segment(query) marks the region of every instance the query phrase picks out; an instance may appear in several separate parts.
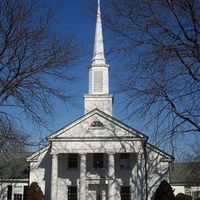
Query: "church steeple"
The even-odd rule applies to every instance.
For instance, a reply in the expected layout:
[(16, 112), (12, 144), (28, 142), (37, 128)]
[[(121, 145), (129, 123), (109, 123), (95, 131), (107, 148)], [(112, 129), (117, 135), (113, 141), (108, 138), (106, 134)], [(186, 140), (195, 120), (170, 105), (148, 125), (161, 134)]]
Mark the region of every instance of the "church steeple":
[(106, 64), (104, 53), (103, 33), (102, 28), (101, 13), (100, 4), (100, 0), (98, 0), (97, 14), (95, 35), (94, 48), (93, 54), (92, 63), (89, 68), (89, 93), (88, 95), (84, 95), (85, 101), (85, 113), (86, 113), (96, 108), (97, 108), (111, 115), (112, 115), (112, 95), (109, 95), (109, 65)]
[(104, 48), (103, 39), (102, 27), (101, 16), (100, 4), (100, 0), (98, 0), (97, 16), (96, 23), (95, 37), (94, 48), (93, 54), (92, 65), (99, 64), (105, 64)]

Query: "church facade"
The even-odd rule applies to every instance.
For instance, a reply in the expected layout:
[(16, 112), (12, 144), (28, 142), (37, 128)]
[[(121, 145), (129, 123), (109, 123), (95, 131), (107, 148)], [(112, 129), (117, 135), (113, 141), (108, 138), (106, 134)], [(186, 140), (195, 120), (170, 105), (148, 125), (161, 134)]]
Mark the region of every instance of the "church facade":
[(173, 157), (147, 142), (149, 137), (130, 127), (113, 117), (112, 110), (113, 97), (109, 92), (109, 66), (105, 61), (100, 7), (99, 0), (98, 2), (97, 17), (93, 57), (92, 62), (89, 68), (89, 93), (84, 96), (85, 113), (82, 117), (54, 133), (48, 137), (49, 144), (43, 148), (29, 156), (27, 160), (30, 164), (30, 168), (29, 183), (38, 182), (45, 196), (45, 200), (145, 200), (152, 199), (150, 198), (162, 179), (169, 180), (169, 167)]

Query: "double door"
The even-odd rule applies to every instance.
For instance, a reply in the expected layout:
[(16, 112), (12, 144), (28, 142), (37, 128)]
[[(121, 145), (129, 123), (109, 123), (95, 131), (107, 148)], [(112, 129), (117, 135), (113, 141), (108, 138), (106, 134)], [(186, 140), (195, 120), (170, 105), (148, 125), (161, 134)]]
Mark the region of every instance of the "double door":
[(88, 200), (107, 200), (106, 195), (107, 197), (107, 187), (104, 183), (103, 185), (101, 184), (90, 184), (88, 188)]

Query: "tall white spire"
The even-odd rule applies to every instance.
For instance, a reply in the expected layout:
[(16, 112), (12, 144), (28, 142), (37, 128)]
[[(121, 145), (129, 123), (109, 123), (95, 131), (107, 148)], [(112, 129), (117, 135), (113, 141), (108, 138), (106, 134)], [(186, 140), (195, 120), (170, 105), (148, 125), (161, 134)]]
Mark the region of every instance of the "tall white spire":
[(93, 54), (92, 65), (99, 64), (105, 64), (104, 48), (103, 41), (102, 24), (101, 17), (100, 0), (98, 0), (97, 16), (96, 21), (96, 28), (95, 35), (94, 50)]
[(100, 0), (98, 0), (97, 16), (96, 23), (95, 39), (94, 44), (94, 50), (93, 54), (92, 63), (89, 68), (89, 94), (85, 95), (84, 94), (85, 104), (85, 113), (86, 113), (96, 108), (111, 115), (112, 115), (112, 106), (113, 96), (109, 94), (109, 65), (106, 64), (104, 53), (103, 37), (102, 26), (101, 17), (100, 4)]

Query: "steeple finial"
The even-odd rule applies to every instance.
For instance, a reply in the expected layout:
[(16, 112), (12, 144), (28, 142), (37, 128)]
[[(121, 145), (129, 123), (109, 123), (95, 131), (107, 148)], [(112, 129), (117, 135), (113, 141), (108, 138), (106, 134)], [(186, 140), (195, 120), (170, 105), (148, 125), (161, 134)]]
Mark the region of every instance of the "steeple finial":
[(101, 17), (100, 0), (98, 0), (97, 16), (96, 23), (95, 39), (94, 44), (94, 50), (93, 54), (92, 65), (97, 64), (97, 65), (100, 64), (105, 64), (104, 48), (103, 41), (102, 24)]

